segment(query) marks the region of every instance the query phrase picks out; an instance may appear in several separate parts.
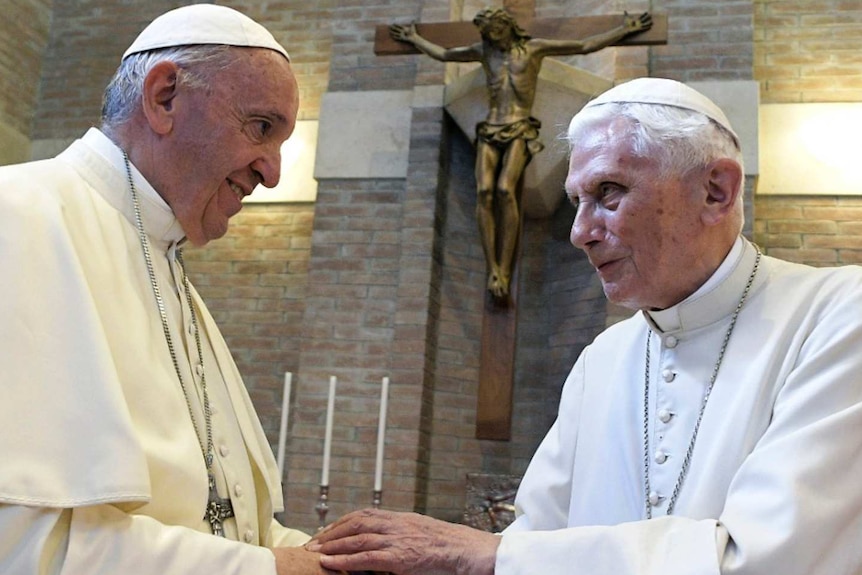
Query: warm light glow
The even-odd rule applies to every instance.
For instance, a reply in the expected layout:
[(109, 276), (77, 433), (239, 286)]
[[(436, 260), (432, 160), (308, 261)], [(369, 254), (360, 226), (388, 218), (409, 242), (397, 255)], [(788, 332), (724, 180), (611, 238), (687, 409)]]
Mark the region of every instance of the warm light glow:
[(805, 118), (805, 122), (799, 127), (799, 140), (803, 142), (805, 151), (813, 156), (815, 160), (833, 169), (844, 170), (851, 168), (854, 172), (858, 171), (859, 162), (862, 162), (862, 118), (862, 105), (854, 106), (841, 105), (818, 110), (817, 114)]
[(761, 171), (757, 191), (763, 194), (862, 195), (862, 103), (811, 103), (807, 104), (780, 104), (762, 105), (760, 110), (761, 136)]
[(244, 201), (252, 203), (277, 202), (314, 202), (317, 194), (317, 182), (313, 176), (318, 128), (318, 120), (297, 121), (295, 131), (288, 140), (283, 143), (281, 150), (281, 176), (279, 184), (273, 188), (266, 188), (262, 186), (257, 186), (251, 196), (246, 197)]

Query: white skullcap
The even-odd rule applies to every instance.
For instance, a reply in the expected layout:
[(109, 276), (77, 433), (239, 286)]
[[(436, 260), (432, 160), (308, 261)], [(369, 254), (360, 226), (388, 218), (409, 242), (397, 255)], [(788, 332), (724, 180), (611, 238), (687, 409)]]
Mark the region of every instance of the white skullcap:
[(250, 18), (231, 8), (210, 4), (194, 4), (168, 11), (155, 19), (143, 30), (123, 55), (123, 59), (132, 54), (163, 48), (205, 44), (266, 48), (276, 51), (289, 60), (288, 52), (279, 44), (268, 30)]
[(583, 109), (610, 103), (635, 103), (665, 105), (681, 108), (701, 113), (714, 121), (728, 131), (734, 138), (738, 144), (739, 138), (722, 110), (706, 96), (678, 81), (662, 78), (638, 78), (621, 84), (610, 89), (587, 103)]

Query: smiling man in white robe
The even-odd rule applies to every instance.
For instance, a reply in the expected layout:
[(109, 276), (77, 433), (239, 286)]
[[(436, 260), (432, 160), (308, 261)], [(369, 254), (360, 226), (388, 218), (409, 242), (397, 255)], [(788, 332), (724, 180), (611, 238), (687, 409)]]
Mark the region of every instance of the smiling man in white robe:
[(324, 574), (316, 555), (301, 548), (309, 536), (276, 523), (272, 514), (283, 509), (280, 480), (272, 453), (228, 349), (206, 307), (187, 279), (180, 254), (186, 241), (199, 246), (226, 233), (229, 219), (241, 210), (241, 200), (259, 184), (274, 186), (280, 178), (280, 147), (295, 128), (299, 93), (287, 52), (266, 29), (233, 9), (200, 3), (171, 11), (154, 20), (129, 47), (105, 94), (101, 129), (93, 128), (54, 159), (0, 168), (0, 430), (0, 574), (35, 574)]
[(388, 570), (398, 574), (443, 573), (462, 575), (731, 575), (860, 575), (862, 564), (862, 272), (858, 266), (817, 269), (770, 258), (742, 236), (742, 159), (738, 138), (723, 112), (701, 94), (673, 80), (644, 78), (618, 85), (586, 105), (572, 120), (567, 134), (572, 151), (565, 191), (577, 209), (570, 241), (585, 252), (600, 278), (607, 298), (638, 312), (599, 335), (580, 355), (563, 388), (558, 418), (531, 461), (515, 499), (516, 519), (500, 536), (418, 515), (364, 509), (344, 516), (318, 535), (307, 548), (323, 552), (322, 563), (329, 568)]

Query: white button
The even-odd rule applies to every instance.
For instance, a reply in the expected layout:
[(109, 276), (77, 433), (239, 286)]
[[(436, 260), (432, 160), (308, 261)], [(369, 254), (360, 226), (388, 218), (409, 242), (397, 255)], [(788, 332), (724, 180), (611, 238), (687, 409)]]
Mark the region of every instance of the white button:
[(195, 324), (191, 323), (190, 323), (188, 327), (188, 330), (189, 334), (194, 335), (196, 331), (196, 327)]
[(198, 376), (202, 376), (204, 372), (204, 368), (202, 364), (197, 364), (195, 367), (195, 371)]
[(227, 457), (230, 452), (229, 448), (225, 445), (222, 445), (219, 447), (219, 451), (222, 457)]
[(659, 418), (662, 423), (666, 423), (671, 419), (672, 415), (669, 411), (665, 409), (661, 409), (658, 413)]
[(234, 488), (234, 493), (237, 498), (242, 497), (243, 493), (243, 489), (241, 485), (240, 484), (236, 484)]
[(671, 348), (671, 349), (676, 347), (678, 343), (678, 339), (674, 336), (669, 336), (665, 338), (664, 342), (666, 346), (666, 347)]
[(661, 451), (657, 451), (655, 455), (655, 459), (656, 463), (661, 464), (665, 463), (668, 457), (668, 455)]
[(658, 504), (662, 498), (661, 498), (657, 492), (653, 491), (651, 491), (648, 496), (649, 503), (654, 506)]
[(254, 539), (255, 534), (253, 530), (250, 529), (246, 530), (246, 531), (244, 535), (244, 539), (246, 543), (252, 543)]
[(672, 382), (675, 378), (676, 373), (673, 371), (669, 369), (664, 369), (662, 372), (662, 376), (665, 382)]

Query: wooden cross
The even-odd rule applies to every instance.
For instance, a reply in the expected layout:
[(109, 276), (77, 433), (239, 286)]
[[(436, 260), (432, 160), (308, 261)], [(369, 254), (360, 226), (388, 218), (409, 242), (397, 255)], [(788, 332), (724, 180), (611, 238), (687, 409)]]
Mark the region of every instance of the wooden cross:
[[(483, 321), (477, 408), (476, 438), (481, 439), (509, 440), (511, 436), (511, 422), (517, 323), (517, 295), (518, 255), (516, 255), (510, 290), (510, 304), (502, 307), (496, 305), (486, 296)], [(547, 19), (519, 18), (518, 24), (533, 38), (554, 39), (583, 39), (612, 30), (623, 23), (624, 14), (569, 18)], [(471, 21), (438, 23), (416, 24), (416, 31), (424, 38), (439, 46), (449, 48), (472, 45), (482, 40), (478, 29)], [(612, 44), (616, 46), (655, 45), (667, 43), (668, 18), (665, 14), (652, 14), (652, 28), (624, 38)], [(390, 24), (376, 26), (374, 48), (375, 54), (382, 56), (420, 53), (412, 44), (395, 40), (390, 35)]]
[(217, 536), (224, 537), (223, 522), (226, 518), (234, 517), (234, 513), (231, 502), (229, 498), (220, 498), (217, 491), (215, 479), (212, 473), (208, 473), (209, 489), (209, 495), (204, 517), (210, 524), (213, 534)]

